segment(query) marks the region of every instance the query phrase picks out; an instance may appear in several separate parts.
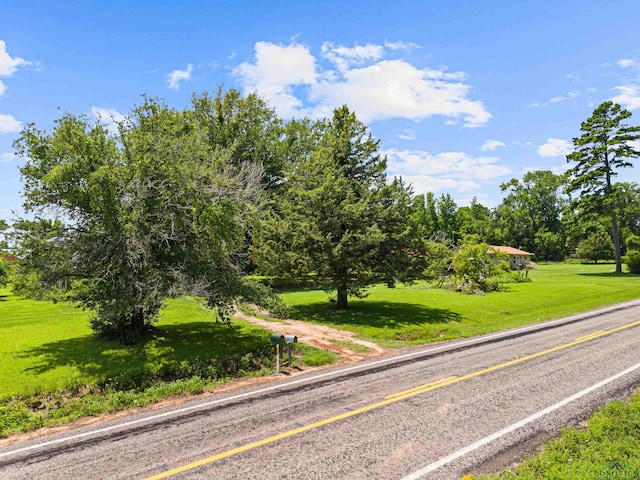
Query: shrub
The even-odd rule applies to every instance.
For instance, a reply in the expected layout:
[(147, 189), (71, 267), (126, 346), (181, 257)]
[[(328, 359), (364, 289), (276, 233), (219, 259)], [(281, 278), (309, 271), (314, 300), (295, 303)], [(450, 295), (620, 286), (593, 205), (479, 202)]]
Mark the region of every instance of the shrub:
[(480, 294), (492, 291), (497, 291), (500, 287), (500, 283), (496, 276), (508, 271), (508, 265), (503, 261), (504, 255), (492, 249), (486, 244), (463, 244), (452, 259), (452, 266), (455, 272), (454, 285), (454, 289), (463, 293)]
[(577, 251), (577, 256), (581, 259), (592, 261), (596, 263), (599, 260), (605, 260), (613, 258), (614, 254), (614, 244), (609, 234), (603, 228), (599, 228), (579, 243)]
[(0, 258), (0, 287), (4, 287), (7, 284), (9, 276), (9, 267), (8, 262), (7, 262), (2, 258)]
[(640, 274), (640, 251), (634, 250), (630, 250), (627, 254), (625, 258), (625, 262), (630, 272), (636, 274)]
[(626, 243), (627, 251), (640, 251), (640, 236), (634, 235), (633, 234), (628, 236), (625, 243)]

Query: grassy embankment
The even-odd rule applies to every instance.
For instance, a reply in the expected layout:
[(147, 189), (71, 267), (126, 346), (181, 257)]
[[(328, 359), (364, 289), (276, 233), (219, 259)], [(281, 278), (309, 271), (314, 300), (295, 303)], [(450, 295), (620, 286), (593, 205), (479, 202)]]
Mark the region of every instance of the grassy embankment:
[(471, 336), (572, 314), (640, 297), (640, 276), (626, 273), (616, 276), (613, 265), (545, 264), (528, 274), (532, 282), (507, 285), (507, 290), (482, 296), (461, 294), (444, 289), (435, 289), (423, 282), (412, 285), (400, 285), (393, 289), (380, 285), (373, 287), (365, 300), (350, 299), (350, 307), (347, 311), (327, 310), (327, 293), (321, 290), (303, 290), (284, 292), (281, 297), (292, 307), (292, 317), (356, 332), (360, 337), (390, 348), (454, 338)]
[(561, 437), (553, 440), (546, 444), (540, 453), (525, 460), (513, 470), (506, 470), (496, 475), (487, 475), (479, 477), (468, 475), (465, 479), (502, 480), (512, 479), (533, 480), (541, 479), (560, 480), (608, 479), (640, 479), (640, 402), (640, 390), (627, 402), (614, 402), (601, 409), (589, 419), (587, 429), (568, 428), (563, 431)]
[[(94, 415), (152, 403), (166, 397), (186, 393), (197, 393), (233, 378), (264, 375), (275, 372), (275, 359), (267, 330), (235, 318), (231, 327), (215, 321), (215, 317), (195, 298), (184, 298), (168, 301), (161, 314), (156, 333), (135, 346), (123, 346), (115, 342), (98, 340), (88, 327), (89, 314), (69, 304), (26, 300), (11, 295), (8, 289), (0, 290), (0, 438), (11, 433), (69, 421), (83, 416)], [(307, 366), (331, 362), (334, 358), (330, 353), (299, 345), (298, 350)]]

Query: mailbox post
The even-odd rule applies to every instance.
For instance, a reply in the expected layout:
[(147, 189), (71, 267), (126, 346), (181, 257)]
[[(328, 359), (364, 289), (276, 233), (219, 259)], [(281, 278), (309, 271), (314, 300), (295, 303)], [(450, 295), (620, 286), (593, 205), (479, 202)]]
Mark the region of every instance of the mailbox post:
[(291, 368), (292, 364), (292, 354), (291, 343), (297, 343), (297, 336), (291, 335), (271, 334), (271, 343), (275, 344), (276, 350), (276, 373), (280, 373), (280, 346), (282, 343), (286, 343), (288, 347), (288, 357), (289, 355), (288, 363)]
[(297, 336), (292, 335), (288, 335), (286, 336), (285, 337), (285, 342), (287, 343), (288, 349), (288, 355), (289, 359), (288, 362), (289, 367), (292, 367), (292, 360), (293, 362), (292, 353), (292, 348), (291, 344), (293, 343), (297, 343)]
[(276, 373), (280, 373), (280, 344), (284, 342), (286, 340), (285, 339), (284, 335), (278, 334), (271, 334), (271, 342), (275, 344), (276, 348)]

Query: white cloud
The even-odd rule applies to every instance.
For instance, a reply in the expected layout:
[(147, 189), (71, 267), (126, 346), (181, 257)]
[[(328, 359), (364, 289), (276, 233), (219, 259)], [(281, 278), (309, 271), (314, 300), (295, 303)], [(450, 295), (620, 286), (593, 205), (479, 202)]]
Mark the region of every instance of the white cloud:
[[(16, 72), (19, 67), (31, 65), (32, 63), (18, 57), (11, 57), (6, 49), (6, 43), (2, 40), (0, 40), (0, 77), (11, 77)], [(0, 80), (0, 97), (6, 92), (6, 85)]]
[(405, 140), (414, 140), (416, 137), (416, 133), (414, 130), (408, 129), (404, 129), (404, 130), (396, 135), (399, 138)]
[(422, 48), (420, 45), (412, 42), (405, 42), (401, 41), (393, 42), (385, 41), (385, 47), (394, 50), (400, 50), (413, 51), (411, 50)]
[(477, 191), (481, 186), (474, 180), (449, 178), (429, 175), (415, 174), (403, 174), (402, 177), (405, 182), (411, 185), (414, 194), (423, 194), (429, 192), (445, 192), (449, 193), (453, 192), (462, 192), (467, 193)]
[(621, 104), (630, 110), (634, 110), (640, 108), (640, 85), (628, 85), (626, 86), (618, 86), (613, 88), (612, 90), (617, 91), (618, 95), (614, 96), (611, 100), (615, 103)]
[(493, 140), (489, 140), (483, 144), (481, 148), (484, 151), (493, 151), (497, 149), (499, 147), (504, 147), (506, 146), (504, 142)]
[(570, 73), (566, 75), (566, 78), (570, 79), (576, 82), (580, 82), (583, 80), (578, 75), (573, 72), (570, 72)]
[(437, 70), (428, 68), (421, 69), (403, 60), (383, 60), (384, 47), (369, 44), (352, 48), (326, 43), (322, 47), (322, 58), (329, 60), (330, 64), (324, 71), (319, 67), (318, 61), (306, 46), (293, 43), (287, 46), (258, 42), (255, 47), (255, 58), (253, 62), (242, 63), (234, 71), (246, 91), (256, 91), (270, 102), (282, 117), (303, 116), (321, 117), (328, 116), (334, 108), (347, 104), (363, 122), (393, 118), (406, 118), (418, 121), (432, 116), (439, 115), (462, 120), (465, 127), (478, 127), (483, 125), (492, 117), (483, 103), (469, 98), (471, 87), (464, 82), (466, 78), (464, 72), (448, 72), (444, 69)]
[(322, 82), (314, 88), (315, 96), (325, 105), (334, 107), (347, 103), (364, 122), (400, 117), (418, 121), (436, 115), (459, 118), (463, 119), (466, 127), (477, 127), (483, 125), (492, 117), (481, 102), (467, 99), (470, 87), (464, 83), (452, 81), (460, 78), (459, 73), (449, 74), (445, 72), (428, 69), (421, 69), (401, 60), (384, 60), (370, 66), (350, 69), (339, 82)]
[(620, 59), (617, 64), (621, 67), (624, 68), (638, 68), (640, 67), (640, 63), (632, 59)]
[(568, 162), (564, 161), (562, 163), (555, 165), (543, 165), (529, 166), (524, 168), (524, 173), (533, 172), (543, 170), (547, 170), (557, 175), (561, 175), (571, 168), (571, 166)]
[(187, 81), (191, 80), (191, 75), (193, 71), (193, 64), (188, 64), (186, 70), (175, 70), (171, 72), (167, 75), (168, 81), (168, 87), (177, 91), (180, 87), (180, 82)]
[(117, 134), (117, 124), (122, 121), (126, 119), (126, 116), (121, 114), (117, 110), (109, 108), (100, 108), (95, 106), (90, 109), (94, 117), (102, 122), (112, 134)]
[(556, 103), (573, 99), (577, 97), (580, 93), (576, 90), (572, 90), (565, 96), (558, 96), (554, 97), (549, 100), (549, 103)]
[(346, 72), (351, 66), (364, 64), (367, 60), (379, 60), (383, 55), (384, 47), (379, 45), (369, 44), (363, 46), (357, 45), (351, 48), (340, 45), (336, 46), (331, 42), (325, 42), (321, 48), (323, 56), (332, 62), (340, 72)]
[(535, 102), (527, 106), (531, 107), (544, 107), (550, 104), (571, 100), (581, 95), (581, 92), (577, 90), (571, 90), (567, 95), (563, 96), (556, 96), (544, 102)]
[(294, 95), (293, 88), (299, 85), (314, 85), (317, 79), (316, 66), (316, 61), (306, 46), (293, 43), (288, 46), (277, 45), (266, 42), (258, 42), (255, 46), (255, 63), (245, 62), (239, 65), (234, 71), (247, 91), (256, 91), (265, 98), (277, 109), (279, 114), (284, 117), (303, 116), (307, 114), (302, 107), (302, 102)]
[(553, 138), (549, 138), (546, 143), (543, 144), (538, 147), (537, 152), (540, 156), (545, 157), (552, 157), (565, 156), (573, 151), (572, 144), (565, 140)]
[(22, 127), (20, 122), (10, 115), (0, 114), (0, 135), (10, 133), (16, 133), (20, 131)]
[(6, 77), (10, 77), (17, 71), (18, 67), (30, 65), (30, 62), (18, 57), (11, 57), (8, 53), (6, 49), (6, 43), (2, 40), (0, 40), (0, 76)]
[(5, 153), (0, 154), (0, 163), (8, 163), (18, 158), (14, 153), (9, 152), (5, 152)]
[(388, 168), (390, 175), (400, 175), (408, 182), (412, 184), (416, 193), (423, 193), (429, 191), (454, 190), (458, 192), (470, 192), (480, 188), (480, 183), (511, 173), (511, 169), (504, 165), (500, 165), (498, 157), (472, 157), (463, 152), (444, 152), (434, 155), (425, 151), (416, 151), (391, 149), (383, 152), (388, 158)]

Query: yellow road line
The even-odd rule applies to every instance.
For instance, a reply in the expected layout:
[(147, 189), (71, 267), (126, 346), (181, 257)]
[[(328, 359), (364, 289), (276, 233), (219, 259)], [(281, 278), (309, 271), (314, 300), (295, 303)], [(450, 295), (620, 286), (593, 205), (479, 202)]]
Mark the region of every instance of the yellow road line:
[(595, 338), (599, 336), (606, 331), (598, 331), (600, 332), (595, 332), (578, 338), (575, 340), (587, 340), (593, 338)]
[(448, 377), (387, 396), (384, 400), (307, 425), (285, 432), (209, 457), (182, 466), (147, 478), (146, 480), (158, 480), (182, 473), (238, 454), (268, 444), (329, 424), (412, 397), (449, 385), (492, 372), (561, 350), (620, 331), (640, 325), (640, 320), (613, 329), (599, 332), (581, 337), (571, 342), (493, 366), (459, 377)]
[(446, 384), (455, 383), (457, 376), (451, 376), (431, 382), (399, 392), (394, 393), (386, 396), (385, 399), (390, 399), (409, 394), (417, 392), (429, 391), (434, 387), (438, 388), (443, 386)]

